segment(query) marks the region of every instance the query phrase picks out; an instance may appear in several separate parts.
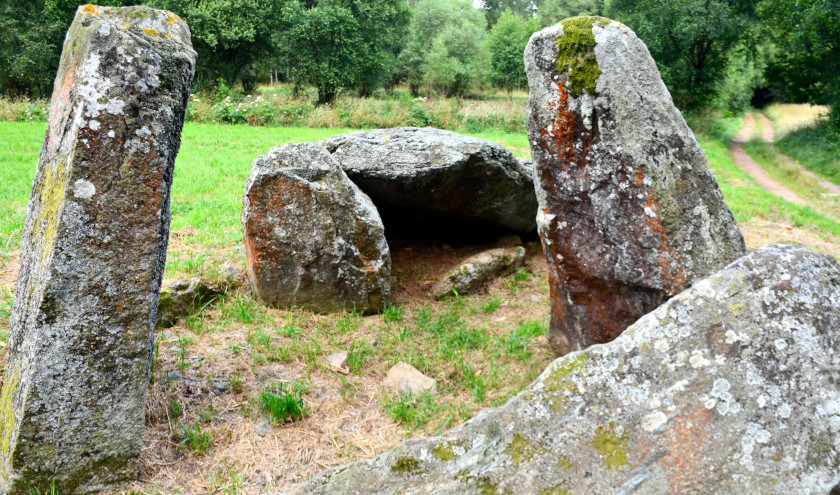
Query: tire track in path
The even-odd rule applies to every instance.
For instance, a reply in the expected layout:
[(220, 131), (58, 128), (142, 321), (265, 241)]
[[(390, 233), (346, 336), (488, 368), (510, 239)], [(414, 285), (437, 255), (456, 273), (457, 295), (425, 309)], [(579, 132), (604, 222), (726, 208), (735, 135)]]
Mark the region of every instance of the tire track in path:
[(755, 119), (752, 112), (748, 112), (745, 117), (744, 125), (738, 134), (734, 137), (730, 143), (729, 150), (735, 164), (754, 179), (765, 190), (791, 203), (804, 206), (811, 206), (793, 191), (770, 177), (766, 170), (753, 160), (742, 145), (750, 140), (755, 126)]
[(789, 156), (780, 151), (774, 144), (775, 142), (773, 124), (763, 111), (759, 111), (759, 117), (763, 125), (762, 135), (762, 139), (773, 146), (773, 150), (779, 158), (789, 164), (798, 168), (801, 173), (816, 181), (820, 187), (832, 194), (840, 196), (840, 185), (831, 182), (822, 178)]

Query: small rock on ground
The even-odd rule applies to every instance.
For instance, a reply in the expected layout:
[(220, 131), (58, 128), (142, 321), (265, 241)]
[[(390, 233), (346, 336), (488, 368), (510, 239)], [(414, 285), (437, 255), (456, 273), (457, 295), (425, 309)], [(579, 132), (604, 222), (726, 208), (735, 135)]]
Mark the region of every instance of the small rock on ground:
[(384, 387), (389, 391), (403, 396), (409, 394), (416, 396), (427, 391), (433, 394), (437, 393), (436, 381), (422, 373), (414, 367), (404, 362), (399, 362), (389, 370), (383, 383)]

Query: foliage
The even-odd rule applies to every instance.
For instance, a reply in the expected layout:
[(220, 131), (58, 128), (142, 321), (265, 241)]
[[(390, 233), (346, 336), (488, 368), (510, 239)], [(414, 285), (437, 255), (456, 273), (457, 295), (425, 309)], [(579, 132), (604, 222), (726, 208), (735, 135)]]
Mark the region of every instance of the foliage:
[[(50, 94), (59, 63), (59, 59), (66, 32), (75, 14), (77, 7), (86, 2), (69, 0), (6, 0), (0, 6), (0, 92), (7, 95), (44, 97)], [(117, 6), (129, 3), (122, 0), (103, 0), (96, 3), (106, 6)]]
[(840, 131), (840, 73), (837, 69), (840, 64), (840, 7), (835, 0), (763, 0), (759, 7), (759, 12), (769, 28), (780, 49), (769, 71), (769, 78), (782, 85), (793, 102), (805, 102), (815, 104), (827, 104), (831, 106), (829, 121), (833, 130)]
[(523, 59), (523, 53), (531, 34), (539, 29), (539, 25), (535, 18), (527, 19), (514, 14), (510, 10), (506, 10), (501, 15), (498, 21), (491, 30), (488, 37), (488, 43), (491, 59), (491, 78), (494, 84), (509, 91), (515, 88), (525, 87), (527, 83)]
[(532, 18), (537, 10), (541, 10), (538, 0), (482, 0), (482, 6), (487, 23), (487, 28), (492, 29), (501, 18), (505, 11), (511, 12), (524, 18)]
[(578, 16), (603, 16), (606, 8), (606, 0), (545, 0), (539, 10), (539, 21), (542, 26), (550, 26), (558, 23), (567, 18)]
[(275, 19), (279, 13), (280, 0), (147, 0), (144, 4), (174, 12), (184, 19), (190, 27), (193, 45), (197, 53), (196, 87), (212, 87), (220, 77), (229, 84), (240, 81), (247, 92), (253, 90), (257, 82), (257, 66), (260, 58), (268, 56), (273, 51), (272, 32)]
[(484, 28), (485, 23), (480, 11), (473, 8), (470, 0), (418, 0), (412, 21), (409, 38), (399, 58), (402, 69), (402, 76), (407, 80), (414, 96), (418, 93), (421, 84), (425, 84), (432, 91), (449, 96), (466, 94), (475, 81), (477, 69), (476, 62), (485, 33)]
[(609, 14), (632, 28), (647, 45), (667, 86), (671, 91), (677, 105), (682, 108), (693, 108), (707, 105), (715, 99), (720, 79), (726, 70), (728, 51), (746, 36), (755, 22), (753, 0), (673, 0), (666, 2), (658, 0), (613, 0), (610, 6)]
[(396, 53), (409, 18), (406, 4), (400, 0), (292, 0), (283, 8), (280, 23), (281, 38), (293, 67), (291, 74), (293, 81), (300, 86), (309, 83), (318, 89), (318, 104), (331, 103), (342, 88), (361, 87), (363, 93), (370, 93), (376, 86), (389, 79), (395, 68)]

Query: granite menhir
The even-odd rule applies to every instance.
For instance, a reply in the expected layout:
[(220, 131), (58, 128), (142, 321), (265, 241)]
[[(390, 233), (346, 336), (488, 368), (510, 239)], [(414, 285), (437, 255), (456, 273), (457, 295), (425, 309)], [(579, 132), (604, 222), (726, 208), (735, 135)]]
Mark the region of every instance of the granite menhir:
[(105, 489), (135, 479), (144, 423), (144, 410), (153, 346), (155, 321), (170, 226), (170, 185), (196, 62), (188, 26), (173, 13), (142, 7), (110, 8), (87, 5), (79, 7), (66, 37), (51, 101), (49, 123), (34, 181), (23, 230), (21, 262), (9, 338), (9, 359), (0, 400), (0, 492), (14, 494), (56, 488), (59, 493), (85, 493)]
[(537, 222), (549, 268), (552, 314), (548, 340), (558, 352), (565, 353), (616, 338), (626, 327), (676, 294), (746, 253), (744, 241), (697, 141), (674, 104), (645, 45), (625, 25), (600, 17), (575, 17), (533, 34), (524, 55), (530, 93), (527, 120), (539, 207)]

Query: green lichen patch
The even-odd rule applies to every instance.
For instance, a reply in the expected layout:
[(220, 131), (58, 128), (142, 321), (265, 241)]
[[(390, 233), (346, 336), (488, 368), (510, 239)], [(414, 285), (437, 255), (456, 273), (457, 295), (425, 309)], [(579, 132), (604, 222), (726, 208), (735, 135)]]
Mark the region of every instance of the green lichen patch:
[(607, 470), (615, 469), (628, 464), (628, 461), (626, 449), (629, 441), (626, 432), (618, 428), (612, 420), (607, 426), (598, 426), (595, 430), (595, 437), (590, 444), (598, 453), (601, 457), (602, 462)]
[(586, 375), (585, 368), (586, 354), (580, 354), (573, 359), (569, 359), (552, 372), (545, 382), (546, 389), (552, 394), (552, 403), (550, 407), (555, 413), (562, 414), (562, 406), (567, 392), (572, 392), (577, 388), (571, 377), (577, 376), (583, 379)]
[(613, 21), (605, 18), (592, 16), (582, 16), (567, 19), (561, 22), (563, 26), (563, 35), (556, 40), (558, 51), (558, 58), (555, 66), (559, 72), (566, 73), (571, 91), (578, 95), (583, 94), (584, 88), (591, 96), (596, 96), (596, 81), (602, 72), (598, 66), (594, 50), (596, 42), (592, 29), (596, 23), (601, 27)]
[(557, 459), (557, 467), (562, 470), (566, 472), (571, 471), (574, 467), (571, 461), (565, 456), (561, 454), (558, 454)]
[(420, 474), (423, 470), (418, 460), (412, 457), (403, 457), (391, 466), (391, 471), (401, 474)]
[(504, 451), (504, 453), (510, 456), (515, 466), (517, 467), (523, 462), (529, 461), (535, 456), (546, 452), (545, 448), (541, 446), (535, 446), (524, 436), (520, 434), (514, 434), (513, 440), (508, 444)]
[(573, 495), (566, 487), (565, 481), (560, 483), (550, 487), (539, 490), (538, 495)]
[(462, 445), (462, 442), (455, 442), (441, 441), (433, 450), (433, 455), (442, 462), (446, 462), (454, 459), (459, 456), (454, 452), (453, 447)]
[(0, 397), (0, 438), (0, 475), (3, 480), (9, 480), (9, 473), (6, 472), (6, 464), (5, 460), (10, 458), (12, 447), (12, 440), (15, 424), (15, 415), (14, 411), (13, 400), (18, 388), (20, 377), (20, 369), (11, 367), (7, 370)]

